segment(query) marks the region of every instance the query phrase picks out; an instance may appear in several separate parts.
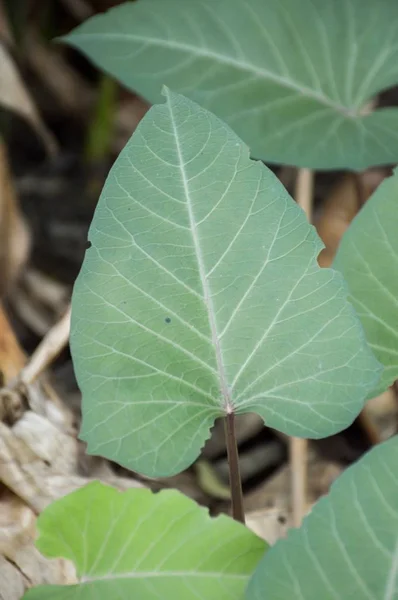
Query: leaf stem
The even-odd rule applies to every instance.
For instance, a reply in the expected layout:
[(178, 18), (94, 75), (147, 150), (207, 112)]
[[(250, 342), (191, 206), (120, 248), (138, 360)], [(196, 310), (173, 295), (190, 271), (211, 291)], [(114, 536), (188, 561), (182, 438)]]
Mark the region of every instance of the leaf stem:
[(233, 412), (227, 414), (224, 421), (225, 425), (225, 431), (229, 470), (229, 476), (232, 504), (232, 515), (235, 520), (245, 524), (245, 518), (243, 506), (243, 497), (239, 463), (238, 449), (235, 428), (235, 416)]

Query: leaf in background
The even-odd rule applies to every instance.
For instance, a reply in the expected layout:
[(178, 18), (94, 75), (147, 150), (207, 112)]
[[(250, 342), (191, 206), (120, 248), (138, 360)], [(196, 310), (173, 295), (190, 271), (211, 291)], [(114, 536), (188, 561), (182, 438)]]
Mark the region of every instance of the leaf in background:
[(219, 476), (216, 469), (214, 468), (212, 463), (206, 460), (198, 460), (195, 464), (195, 469), (198, 481), (198, 484), (203, 491), (211, 497), (224, 500), (231, 500), (231, 491), (229, 485), (225, 484)]
[(362, 322), (367, 339), (375, 354), (385, 368), (378, 386), (373, 392), (374, 396), (386, 390), (398, 377), (398, 169), (396, 169), (393, 176), (383, 182), (354, 219), (343, 237), (334, 262), (334, 267), (341, 271), (348, 285), (352, 301)]
[(151, 476), (170, 475), (190, 465), (197, 457), (216, 418), (231, 413), (257, 412), (269, 426), (291, 435), (320, 438), (345, 428), (358, 413), (369, 390), (377, 383), (379, 365), (366, 345), (360, 323), (347, 299), (341, 274), (329, 269), (319, 269), (316, 259), (322, 244), (301, 210), (269, 169), (259, 162), (250, 161), (248, 149), (224, 123), (188, 99), (165, 90), (166, 103), (150, 109), (108, 175), (89, 233), (92, 246), (88, 251), (73, 294), (71, 344), (76, 374), (83, 394), (82, 438), (88, 442), (88, 450)]
[(80, 584), (71, 586), (41, 586), (28, 592), (24, 598), (28, 600), (120, 600), (128, 598), (142, 600), (241, 600), (249, 578), (267, 546), (263, 541), (242, 525), (225, 516), (210, 518), (207, 511), (177, 491), (169, 490), (154, 494), (149, 490), (130, 490), (122, 493), (97, 481), (55, 502), (43, 511), (38, 520), (39, 536), (37, 547), (48, 558), (64, 557), (75, 564)]
[(225, 120), (250, 147), (253, 156), (267, 161), (321, 169), (351, 168), (360, 170), (376, 164), (390, 164), (398, 161), (398, 108), (386, 108), (367, 115), (366, 103), (382, 90), (398, 83), (398, 3), (394, 0), (240, 0), (190, 0), (140, 0), (114, 8), (106, 14), (93, 17), (63, 39), (86, 54), (94, 63), (152, 102), (158, 102), (163, 84), (193, 99)]
[(260, 562), (250, 583), (246, 596), (247, 600), (285, 600), (289, 599), (312, 600), (393, 600), (398, 598), (398, 483), (396, 475), (396, 466), (398, 462), (398, 436), (376, 447), (356, 464), (346, 470), (332, 486), (330, 494), (318, 502), (300, 529), (290, 530), (287, 539), (278, 541)]

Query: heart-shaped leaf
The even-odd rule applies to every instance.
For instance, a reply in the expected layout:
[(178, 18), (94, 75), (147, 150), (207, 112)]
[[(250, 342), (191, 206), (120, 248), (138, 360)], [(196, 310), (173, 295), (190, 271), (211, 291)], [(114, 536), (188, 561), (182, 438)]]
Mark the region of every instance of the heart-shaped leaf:
[(253, 155), (267, 161), (323, 169), (349, 168), (362, 169), (372, 165), (398, 162), (398, 108), (381, 109), (367, 115), (366, 103), (379, 92), (398, 83), (398, 3), (394, 0), (219, 0), (137, 0), (117, 7), (105, 14), (93, 17), (65, 38), (68, 43), (81, 50), (94, 62), (151, 102), (158, 102), (163, 84), (192, 98), (229, 123), (250, 147)]
[(98, 482), (94, 482), (50, 505), (38, 518), (40, 536), (36, 545), (44, 555), (50, 558), (62, 557), (74, 562), (80, 583), (72, 586), (41, 586), (26, 593), (25, 600), (121, 600), (125, 599), (158, 600), (241, 600), (249, 577), (266, 549), (266, 544), (253, 533), (227, 516), (210, 518), (207, 511), (177, 491), (169, 490), (154, 494), (150, 490), (134, 489), (122, 493)]
[(398, 170), (395, 170), (394, 176), (387, 179), (382, 183), (355, 218), (342, 239), (334, 263), (335, 267), (342, 272), (348, 284), (352, 301), (362, 322), (367, 339), (379, 361), (384, 365), (384, 371), (378, 386), (373, 395), (383, 392), (398, 378)]
[(108, 457), (134, 470), (154, 476), (169, 475), (190, 465), (199, 453), (216, 418), (231, 413), (258, 412), (270, 426), (292, 435), (322, 438), (346, 427), (357, 415), (368, 392), (378, 381), (379, 365), (368, 348), (357, 316), (348, 301), (341, 275), (330, 269), (319, 269), (316, 259), (322, 245), (314, 229), (272, 172), (261, 163), (250, 160), (248, 149), (224, 123), (186, 98), (166, 91), (167, 102), (150, 109), (110, 172), (88, 234), (93, 246), (88, 250), (73, 294), (71, 344), (77, 378), (83, 394), (83, 424), (81, 434), (90, 452)]
[(396, 475), (398, 460), (398, 437), (396, 436), (372, 450), (355, 465), (349, 468), (334, 484), (328, 496), (318, 502), (300, 529), (290, 531), (287, 539), (278, 541), (261, 560), (251, 581), (246, 596), (247, 600), (395, 600), (398, 596), (398, 480)]

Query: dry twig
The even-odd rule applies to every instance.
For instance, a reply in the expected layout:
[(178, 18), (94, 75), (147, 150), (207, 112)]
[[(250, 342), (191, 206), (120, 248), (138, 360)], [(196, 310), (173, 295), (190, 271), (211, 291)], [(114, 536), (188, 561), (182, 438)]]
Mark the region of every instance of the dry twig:
[(26, 386), (32, 384), (37, 378), (59, 354), (67, 344), (69, 340), (71, 308), (69, 306), (62, 318), (57, 322), (45, 336), (31, 357), (27, 365), (22, 370), (19, 377), (19, 382)]

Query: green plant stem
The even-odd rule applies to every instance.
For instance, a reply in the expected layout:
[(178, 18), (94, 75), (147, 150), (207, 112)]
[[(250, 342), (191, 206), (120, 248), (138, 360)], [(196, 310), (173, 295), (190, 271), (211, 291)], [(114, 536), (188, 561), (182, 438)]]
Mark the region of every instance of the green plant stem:
[(99, 163), (105, 159), (109, 154), (111, 146), (116, 108), (117, 92), (117, 85), (113, 79), (107, 75), (103, 75), (100, 82), (98, 100), (91, 122), (88, 129), (85, 152), (86, 161), (91, 164)]
[(225, 418), (225, 430), (228, 459), (229, 469), (229, 476), (232, 505), (232, 515), (235, 520), (245, 524), (245, 518), (243, 506), (243, 497), (239, 463), (238, 449), (235, 428), (235, 417), (234, 413), (228, 413)]

